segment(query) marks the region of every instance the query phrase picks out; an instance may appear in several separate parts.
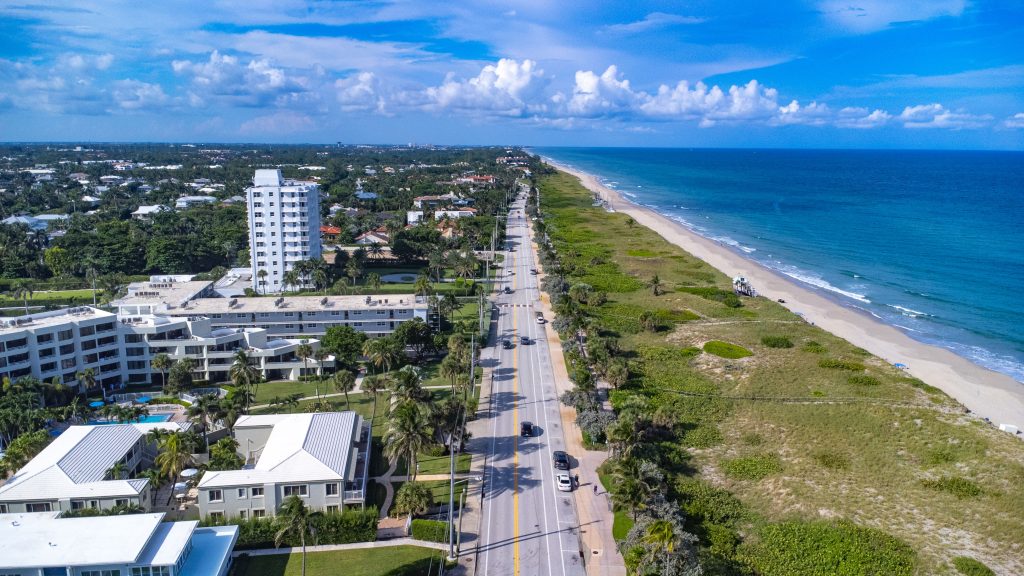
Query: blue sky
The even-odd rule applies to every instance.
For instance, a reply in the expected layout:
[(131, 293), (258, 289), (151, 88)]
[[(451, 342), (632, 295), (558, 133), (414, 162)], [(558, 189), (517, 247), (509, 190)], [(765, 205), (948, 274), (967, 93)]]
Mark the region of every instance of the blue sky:
[(178, 0), (166, 2), (24, 0), (0, 3), (0, 141), (153, 141), (527, 144), (532, 145), (964, 148), (1024, 149), (1024, 8), (1019, 1), (912, 0), (843, 0), (642, 2), (551, 0), (489, 1)]

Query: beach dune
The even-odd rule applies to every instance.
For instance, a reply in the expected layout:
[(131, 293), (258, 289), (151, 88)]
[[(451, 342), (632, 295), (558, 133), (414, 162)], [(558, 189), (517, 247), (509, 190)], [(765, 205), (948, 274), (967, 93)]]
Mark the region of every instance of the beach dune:
[(615, 211), (627, 214), (640, 224), (652, 229), (667, 240), (731, 277), (744, 276), (762, 296), (775, 300), (785, 300), (785, 306), (808, 321), (891, 363), (906, 365), (909, 374), (943, 391), (980, 417), (990, 419), (993, 425), (1008, 424), (1024, 429), (1024, 385), (1008, 376), (983, 368), (948, 350), (914, 340), (896, 328), (883, 323), (865, 313), (844, 306), (715, 242), (697, 234), (677, 223), (651, 210), (628, 201), (616, 191), (601, 184), (595, 176), (544, 158), (549, 164), (580, 179), (583, 186), (599, 196)]

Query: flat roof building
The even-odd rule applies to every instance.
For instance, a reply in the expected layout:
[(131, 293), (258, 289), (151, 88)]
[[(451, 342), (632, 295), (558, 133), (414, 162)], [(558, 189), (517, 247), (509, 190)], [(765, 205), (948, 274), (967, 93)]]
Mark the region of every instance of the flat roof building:
[(315, 182), (285, 180), (278, 169), (256, 169), (252, 187), (246, 188), (253, 289), (260, 293), (276, 293), (282, 291), (284, 274), (291, 270), (298, 261), (321, 259), (319, 189)]

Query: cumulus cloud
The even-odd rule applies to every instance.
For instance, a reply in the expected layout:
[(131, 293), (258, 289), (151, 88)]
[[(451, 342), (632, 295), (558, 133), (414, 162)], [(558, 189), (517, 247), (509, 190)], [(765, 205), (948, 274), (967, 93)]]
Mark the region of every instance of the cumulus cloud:
[(386, 113), (385, 106), (385, 100), (382, 94), (379, 80), (372, 72), (361, 72), (347, 78), (336, 80), (334, 85), (338, 101), (342, 110), (347, 112), (360, 111), (374, 111), (381, 114)]
[(924, 105), (909, 106), (905, 108), (898, 118), (906, 128), (931, 128), (964, 129), (979, 128), (988, 125), (992, 120), (991, 115), (975, 115), (960, 111), (950, 111), (940, 104), (933, 103)]
[(1024, 128), (1024, 113), (1018, 113), (1006, 119), (1003, 123), (1004, 127), (1017, 129), (1018, 128)]
[(124, 110), (138, 110), (156, 107), (167, 103), (168, 98), (160, 85), (130, 79), (114, 82), (112, 94), (114, 101), (118, 107)]
[(870, 111), (866, 108), (856, 107), (843, 107), (837, 114), (834, 120), (836, 126), (842, 128), (869, 129), (882, 127), (888, 123), (892, 119), (892, 115), (882, 110), (878, 109)]
[(727, 123), (740, 121), (769, 120), (779, 114), (776, 89), (763, 87), (757, 80), (752, 80), (742, 87), (734, 85), (723, 91), (718, 85), (710, 87), (700, 81), (691, 88), (688, 82), (682, 81), (671, 88), (666, 85), (660, 85), (656, 95), (639, 108), (645, 113), (654, 117), (690, 119), (699, 120), (701, 126), (708, 127), (723, 122)]
[(653, 12), (646, 15), (642, 20), (620, 24), (615, 24), (604, 27), (604, 30), (615, 33), (626, 34), (634, 34), (677, 25), (697, 24), (706, 21), (702, 18), (659, 12)]
[(823, 126), (829, 123), (833, 118), (832, 110), (825, 104), (820, 104), (816, 102), (812, 102), (808, 105), (802, 107), (797, 100), (793, 100), (788, 105), (779, 107), (777, 115), (773, 123), (784, 125), (800, 125)]
[(501, 59), (495, 65), (487, 64), (477, 76), (466, 80), (459, 80), (450, 73), (441, 85), (427, 88), (423, 93), (428, 109), (450, 109), (466, 111), (487, 111), (509, 116), (521, 116), (542, 111), (543, 103), (540, 98), (548, 79), (534, 61), (526, 59), (521, 62), (511, 59)]
[(214, 50), (206, 61), (175, 60), (170, 63), (174, 72), (189, 79), (192, 85), (189, 100), (194, 107), (204, 105), (210, 97), (229, 100), (240, 106), (263, 106), (271, 104), (285, 105), (294, 102), (298, 94), (309, 91), (311, 82), (307, 76), (287, 73), (284, 69), (275, 66), (267, 59), (254, 59), (245, 64), (237, 57)]
[(576, 71), (575, 82), (571, 96), (566, 100), (563, 95), (557, 94), (553, 100), (557, 103), (564, 103), (568, 115), (579, 117), (592, 117), (610, 115), (631, 111), (648, 98), (646, 94), (633, 91), (628, 80), (620, 79), (616, 65), (610, 65), (600, 76), (591, 71)]

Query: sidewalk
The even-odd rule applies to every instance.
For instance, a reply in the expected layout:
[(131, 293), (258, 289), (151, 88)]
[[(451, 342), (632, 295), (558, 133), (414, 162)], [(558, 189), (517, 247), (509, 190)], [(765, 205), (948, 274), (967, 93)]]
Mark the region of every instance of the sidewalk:
[[(560, 412), (567, 450), (577, 461), (581, 487), (574, 492), (582, 541), (586, 555), (585, 560), (588, 576), (626, 576), (626, 570), (623, 558), (619, 552), (612, 534), (613, 513), (609, 496), (600, 484), (596, 469), (608, 458), (604, 451), (588, 451), (582, 445), (582, 434), (576, 423), (576, 409), (560, 403)], [(548, 322), (543, 325), (551, 353), (551, 362), (555, 380), (555, 387), (559, 396), (575, 387), (569, 378), (562, 351), (562, 342), (552, 327), (550, 321), (554, 316), (547, 293), (540, 292), (539, 306)], [(530, 231), (531, 244), (538, 261), (538, 282), (543, 281), (544, 273), (539, 261), (538, 246), (533, 240), (532, 227)], [(593, 487), (596, 482), (599, 491), (594, 492)]]
[[(393, 547), (409, 545), (443, 550), (447, 550), (447, 545), (443, 544), (406, 538), (400, 538), (380, 541), (311, 546), (306, 546), (306, 552), (321, 552), (360, 549)], [(264, 556), (296, 553), (301, 553), (301, 548), (280, 547), (282, 548), (274, 548), (247, 550), (237, 550), (232, 553), (232, 558), (244, 555), (253, 556)]]

